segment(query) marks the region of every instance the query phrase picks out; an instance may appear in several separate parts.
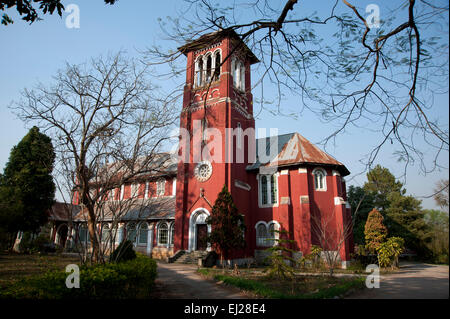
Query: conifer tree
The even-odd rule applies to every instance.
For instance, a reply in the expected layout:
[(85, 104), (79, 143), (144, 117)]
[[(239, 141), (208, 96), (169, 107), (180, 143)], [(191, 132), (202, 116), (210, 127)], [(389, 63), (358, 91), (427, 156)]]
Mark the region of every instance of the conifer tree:
[(380, 212), (374, 209), (369, 213), (365, 227), (365, 232), (364, 230), (365, 235), (366, 247), (370, 252), (375, 253), (380, 245), (382, 243), (383, 243), (387, 235), (387, 229), (383, 223), (383, 217)]
[(44, 134), (40, 133), (38, 127), (32, 127), (29, 132), (11, 151), (9, 160), (5, 167), (1, 182), (0, 193), (0, 201), (4, 209), (1, 214), (0, 219), (2, 226), (10, 232), (25, 231), (34, 232), (38, 231), (40, 226), (44, 225), (48, 219), (48, 209), (54, 204), (55, 186), (52, 175), (55, 156), (54, 150), (50, 138)]
[(223, 258), (228, 259), (233, 250), (244, 248), (246, 244), (244, 235), (245, 233), (244, 215), (239, 214), (237, 207), (235, 205), (231, 195), (226, 186), (224, 185), (216, 200), (212, 210), (211, 216), (208, 217), (206, 221), (211, 227), (211, 232), (208, 236), (207, 239), (209, 243), (217, 248), (220, 252), (222, 265), (223, 265)]

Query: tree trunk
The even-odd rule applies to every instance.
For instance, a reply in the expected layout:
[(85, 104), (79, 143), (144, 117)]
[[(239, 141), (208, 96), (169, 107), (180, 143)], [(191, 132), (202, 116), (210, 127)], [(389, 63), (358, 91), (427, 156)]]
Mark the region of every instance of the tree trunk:
[(88, 207), (88, 229), (90, 237), (91, 244), (92, 250), (91, 260), (94, 264), (95, 263), (99, 262), (100, 258), (99, 253), (99, 245), (97, 236), (96, 225), (96, 221), (95, 217), (94, 208), (92, 207)]

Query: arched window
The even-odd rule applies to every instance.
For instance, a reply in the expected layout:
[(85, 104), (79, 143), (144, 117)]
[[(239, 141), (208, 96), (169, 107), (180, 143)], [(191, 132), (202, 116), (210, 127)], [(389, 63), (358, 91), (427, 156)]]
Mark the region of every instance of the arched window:
[(108, 224), (103, 224), (102, 227), (102, 231), (101, 240), (104, 244), (105, 243), (110, 239), (110, 229)]
[(148, 225), (146, 222), (142, 222), (140, 225), (139, 229), (138, 240), (138, 244), (142, 245), (146, 245), (148, 241)]
[(157, 186), (157, 196), (164, 196), (165, 192), (165, 179), (163, 178), (161, 178), (156, 181)]
[(213, 70), (212, 69), (212, 56), (210, 55), (208, 55), (206, 59), (206, 73), (205, 75), (206, 83), (208, 83), (210, 82)]
[(314, 182), (315, 190), (324, 191), (326, 190), (326, 173), (323, 169), (317, 168), (313, 170)]
[(85, 243), (89, 241), (89, 233), (86, 225), (80, 225), (79, 228), (79, 238), (80, 242)]
[(136, 225), (135, 223), (131, 223), (127, 225), (127, 239), (134, 243), (136, 240)]
[(195, 86), (198, 87), (202, 86), (203, 84), (203, 73), (204, 69), (203, 64), (203, 56), (199, 56), (197, 59), (195, 66)]
[(167, 245), (168, 243), (168, 227), (167, 223), (163, 222), (165, 223), (161, 223), (158, 228), (158, 245)]
[(256, 245), (262, 247), (270, 247), (275, 245), (276, 243), (276, 239), (278, 239), (279, 238), (277, 230), (279, 230), (279, 226), (278, 222), (274, 221), (267, 223), (263, 221), (261, 221), (257, 223), (256, 228)]
[(270, 246), (274, 246), (275, 244), (276, 233), (275, 232), (275, 225), (276, 224), (272, 223), (269, 225), (268, 236), (269, 240), (267, 241), (267, 245)]
[(219, 80), (220, 74), (221, 56), (220, 51), (216, 51), (215, 57), (213, 81), (215, 81)]
[(170, 239), (169, 243), (171, 246), (174, 245), (174, 232), (175, 234), (174, 227), (174, 223), (171, 223), (170, 228), (170, 232), (169, 230), (170, 235)]
[(257, 226), (256, 235), (256, 242), (257, 246), (265, 246), (267, 245), (266, 241), (267, 237), (267, 232), (266, 225), (262, 224), (260, 224)]
[(240, 90), (245, 91), (245, 65), (242, 63), (240, 63), (239, 78), (239, 86)]

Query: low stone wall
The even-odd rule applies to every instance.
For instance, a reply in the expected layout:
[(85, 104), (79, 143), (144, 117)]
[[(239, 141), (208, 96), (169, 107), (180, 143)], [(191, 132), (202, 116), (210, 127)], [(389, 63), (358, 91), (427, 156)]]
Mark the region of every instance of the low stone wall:
[(154, 247), (151, 254), (151, 257), (155, 259), (161, 259), (166, 260), (170, 257), (174, 255), (174, 252), (173, 247), (169, 248), (165, 247)]

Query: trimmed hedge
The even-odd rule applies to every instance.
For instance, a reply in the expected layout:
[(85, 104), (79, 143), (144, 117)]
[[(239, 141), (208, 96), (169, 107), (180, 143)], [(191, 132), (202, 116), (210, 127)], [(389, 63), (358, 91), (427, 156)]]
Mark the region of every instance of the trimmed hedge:
[(143, 255), (138, 255), (136, 259), (118, 263), (110, 263), (102, 265), (88, 266), (84, 266), (80, 267), (80, 288), (67, 288), (65, 283), (67, 277), (70, 273), (63, 271), (50, 271), (43, 275), (33, 277), (20, 280), (12, 285), (0, 290), (0, 298), (29, 299), (124, 299), (147, 298), (150, 296), (157, 273), (157, 265), (155, 261)]

